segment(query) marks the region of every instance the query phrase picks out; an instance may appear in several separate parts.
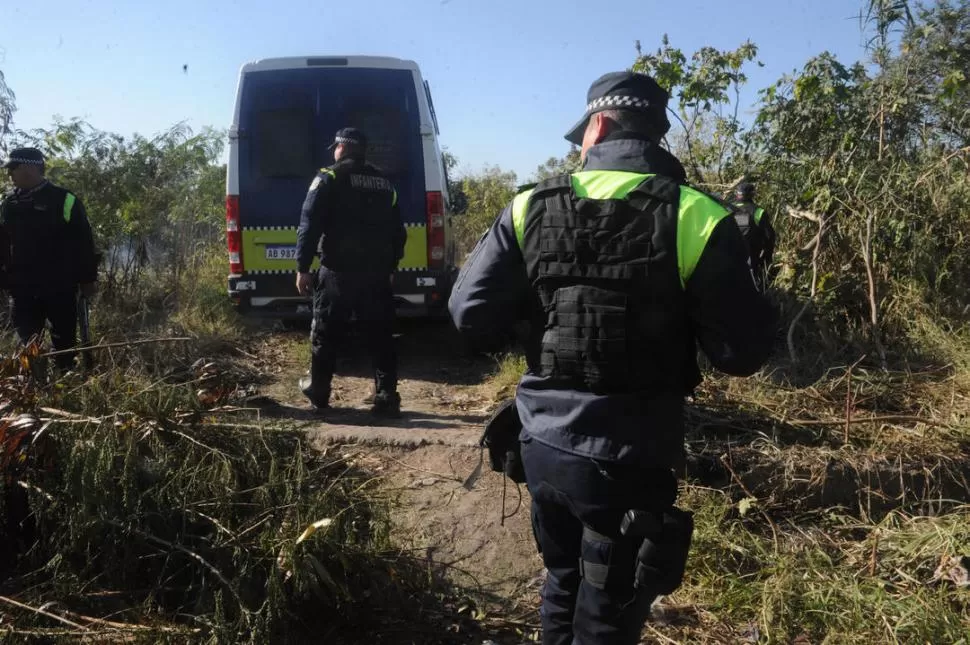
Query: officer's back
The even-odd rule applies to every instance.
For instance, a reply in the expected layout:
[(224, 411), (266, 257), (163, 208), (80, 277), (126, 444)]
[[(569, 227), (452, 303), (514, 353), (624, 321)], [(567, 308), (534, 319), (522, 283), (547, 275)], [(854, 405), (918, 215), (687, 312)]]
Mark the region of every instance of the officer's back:
[(566, 139), (582, 146), (583, 171), (549, 179), (517, 195), (476, 247), (459, 276), (448, 305), (455, 324), (470, 342), (485, 348), (518, 320), (528, 320), (531, 332), (525, 347), (528, 367), (516, 392), (516, 408), (521, 421), (521, 461), (532, 499), (533, 528), (547, 569), (542, 610), (544, 645), (631, 645), (639, 641), (639, 631), (655, 596), (672, 592), (682, 580), (692, 528), (689, 514), (673, 507), (678, 491), (674, 472), (684, 459), (683, 399), (701, 382), (695, 353), (697, 341), (717, 369), (736, 375), (750, 375), (766, 360), (774, 338), (774, 314), (755, 289), (742, 237), (727, 208), (687, 184), (682, 164), (658, 144), (669, 127), (665, 112), (668, 95), (653, 79), (625, 71), (602, 76), (589, 89), (586, 113)]
[[(349, 320), (355, 315), (363, 328), (373, 355), (375, 374), (374, 413), (392, 416), (399, 415), (400, 397), (397, 392), (397, 360), (393, 345), (394, 298), (391, 287), (392, 276), (403, 254), (407, 234), (400, 217), (396, 190), (380, 170), (366, 162), (366, 135), (355, 128), (344, 128), (337, 132), (333, 146), (335, 165), (320, 170), (310, 186), (303, 207), (297, 237), (297, 290), (305, 295), (313, 294), (313, 325), (311, 329), (311, 376), (300, 381), (300, 389), (316, 409), (327, 409), (329, 402), (338, 349), (343, 347)], [(322, 261), (315, 285), (309, 270), (315, 253)]]

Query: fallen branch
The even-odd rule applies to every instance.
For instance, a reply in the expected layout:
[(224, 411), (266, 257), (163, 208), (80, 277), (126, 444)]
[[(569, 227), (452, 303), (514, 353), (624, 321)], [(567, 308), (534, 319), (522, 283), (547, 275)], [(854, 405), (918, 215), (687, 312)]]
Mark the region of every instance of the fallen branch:
[(951, 427), (951, 424), (931, 420), (920, 417), (899, 415), (889, 415), (847, 419), (817, 420), (786, 419), (785, 423), (802, 426), (834, 425), (868, 423), (906, 423), (921, 424), (938, 427)]
[(447, 480), (454, 481), (461, 483), (465, 480), (454, 475), (447, 475), (413, 466), (391, 456), (387, 456), (388, 459), (397, 463), (406, 468), (411, 470), (428, 474)]
[(80, 630), (88, 631), (86, 627), (40, 608), (33, 607), (4, 596), (0, 596), (0, 601), (15, 607), (33, 612), (39, 614)]
[[(95, 417), (83, 415), (48, 407), (40, 407), (39, 410), (44, 413), (64, 419), (94, 423), (100, 423), (107, 419), (104, 417)], [(41, 419), (45, 421), (48, 419)]]
[(185, 342), (195, 340), (194, 338), (188, 337), (173, 337), (169, 338), (159, 338), (113, 343), (86, 346), (65, 350), (59, 350), (38, 354), (38, 357), (47, 357), (68, 354), (84, 352), (100, 349), (107, 349), (167, 342)]

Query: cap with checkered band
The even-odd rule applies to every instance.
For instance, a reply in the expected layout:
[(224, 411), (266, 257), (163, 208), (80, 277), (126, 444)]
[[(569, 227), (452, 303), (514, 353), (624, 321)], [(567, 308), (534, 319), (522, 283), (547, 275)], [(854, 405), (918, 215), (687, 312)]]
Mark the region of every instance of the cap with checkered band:
[(356, 128), (350, 127), (339, 129), (336, 134), (334, 142), (330, 147), (331, 150), (340, 144), (348, 144), (362, 147), (366, 147), (367, 141), (366, 137), (361, 131)]
[(17, 148), (10, 151), (9, 155), (2, 167), (8, 169), (15, 168), (20, 165), (31, 165), (42, 166), (46, 163), (44, 157), (40, 150), (33, 148)]
[(666, 133), (670, 126), (666, 116), (666, 110), (669, 94), (650, 76), (628, 71), (607, 73), (592, 83), (588, 91), (586, 112), (583, 117), (565, 136), (566, 140), (581, 146), (586, 127), (592, 114), (606, 110), (633, 110), (645, 112), (653, 116), (660, 134)]

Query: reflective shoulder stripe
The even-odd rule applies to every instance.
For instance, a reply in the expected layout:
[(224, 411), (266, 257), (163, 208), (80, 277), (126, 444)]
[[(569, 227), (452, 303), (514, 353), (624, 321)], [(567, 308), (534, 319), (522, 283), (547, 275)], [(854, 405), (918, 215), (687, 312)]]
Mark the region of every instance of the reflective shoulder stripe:
[(335, 177), (335, 172), (332, 168), (326, 167), (322, 168), (320, 168), (320, 172), (324, 174), (330, 175), (331, 177)]
[(530, 189), (515, 196), (512, 203), (512, 219), (516, 238), (520, 249), (524, 248), (524, 242), (525, 222), (528, 203), (535, 189)]
[(709, 197), (694, 189), (686, 186), (681, 186), (676, 239), (678, 266), (682, 287), (685, 287), (697, 264), (716, 225), (730, 212)]
[(610, 199), (624, 199), (635, 188), (641, 183), (654, 175), (622, 171), (583, 171), (572, 174), (572, 184), (574, 192), (578, 198), (605, 200)]
[(71, 222), (72, 212), (76, 199), (75, 195), (71, 193), (67, 193), (64, 203), (63, 210), (63, 215), (65, 222)]
[[(655, 175), (621, 171), (583, 171), (572, 174), (571, 179), (573, 191), (578, 198), (603, 200), (610, 199), (625, 199), (629, 193), (647, 179)], [(531, 189), (516, 195), (513, 201), (512, 208), (513, 223), (517, 240), (521, 249), (524, 240), (525, 222), (528, 202), (535, 189)]]
[(764, 213), (764, 209), (760, 208), (757, 208), (754, 213), (753, 219), (756, 224), (760, 224), (760, 222)]
[(393, 192), (392, 199), (392, 204), (390, 205), (395, 206), (397, 203), (398, 199), (398, 195), (396, 191), (397, 190), (392, 189), (392, 194)]

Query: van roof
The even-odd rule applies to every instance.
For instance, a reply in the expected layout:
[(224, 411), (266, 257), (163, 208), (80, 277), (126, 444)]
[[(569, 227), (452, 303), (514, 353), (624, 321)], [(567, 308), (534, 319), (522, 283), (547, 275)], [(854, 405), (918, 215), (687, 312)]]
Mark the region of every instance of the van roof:
[(329, 55), (321, 56), (283, 57), (262, 59), (244, 64), (241, 68), (240, 74), (259, 71), (324, 67), (359, 67), (370, 68), (403, 69), (419, 72), (418, 64), (414, 61), (390, 57), (358, 55)]

